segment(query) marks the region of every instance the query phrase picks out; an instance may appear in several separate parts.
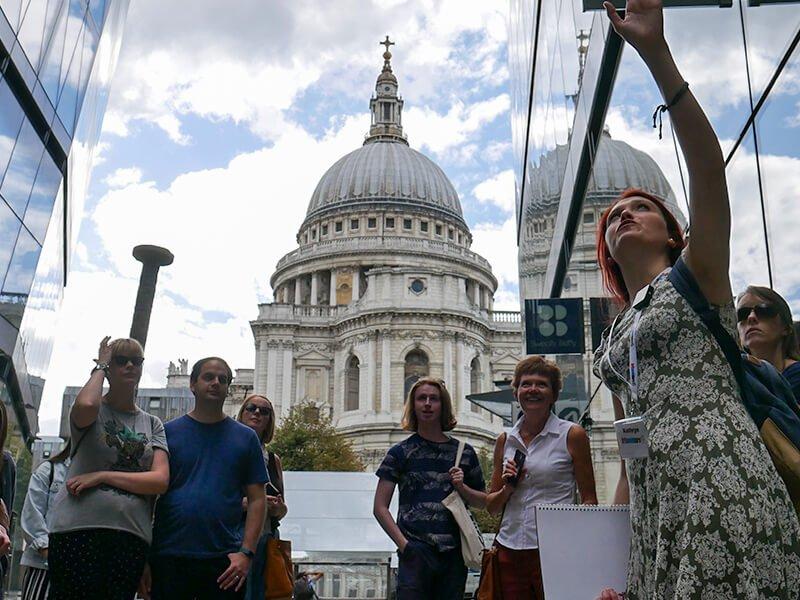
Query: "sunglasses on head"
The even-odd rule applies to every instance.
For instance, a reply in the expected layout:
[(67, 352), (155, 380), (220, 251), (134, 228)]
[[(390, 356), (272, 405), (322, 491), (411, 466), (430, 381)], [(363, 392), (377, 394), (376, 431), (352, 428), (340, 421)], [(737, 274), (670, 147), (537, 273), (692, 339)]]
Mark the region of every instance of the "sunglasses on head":
[(143, 365), (144, 357), (139, 356), (135, 356), (131, 357), (122, 355), (116, 355), (112, 357), (113, 363), (118, 366), (122, 367), (126, 366), (129, 362), (137, 367)]
[(756, 316), (759, 320), (767, 318), (771, 318), (777, 316), (777, 311), (774, 306), (766, 303), (762, 303), (751, 307), (749, 306), (742, 306), (737, 309), (737, 321), (741, 323), (749, 318), (751, 312), (754, 312)]
[(256, 405), (251, 403), (245, 406), (245, 411), (253, 414), (257, 413), (261, 415), (267, 415), (271, 413), (271, 411), (268, 407), (264, 407)]

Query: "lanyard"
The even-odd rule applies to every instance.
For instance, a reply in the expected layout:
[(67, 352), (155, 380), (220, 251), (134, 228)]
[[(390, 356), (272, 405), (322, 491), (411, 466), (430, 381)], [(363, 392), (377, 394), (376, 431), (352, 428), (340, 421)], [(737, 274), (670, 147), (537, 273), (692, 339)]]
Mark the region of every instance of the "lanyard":
[(614, 367), (610, 354), (614, 329), (619, 319), (623, 313), (617, 316), (612, 324), (605, 353), (605, 358), (611, 371), (627, 384), (630, 390), (632, 400), (637, 400), (639, 388), (639, 365), (637, 347), (637, 340), (640, 321), (644, 310), (650, 304), (656, 284), (660, 282), (669, 273), (669, 267), (663, 271), (646, 287), (641, 289), (634, 297), (631, 307), (634, 312), (634, 317), (629, 336), (628, 363), (628, 378), (623, 377)]

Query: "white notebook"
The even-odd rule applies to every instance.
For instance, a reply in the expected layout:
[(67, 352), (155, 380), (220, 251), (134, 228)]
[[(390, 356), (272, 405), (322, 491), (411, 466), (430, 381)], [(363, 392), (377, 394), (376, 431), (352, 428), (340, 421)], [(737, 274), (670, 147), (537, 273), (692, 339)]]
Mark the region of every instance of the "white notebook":
[(595, 600), (603, 589), (612, 588), (620, 592), (625, 592), (631, 533), (628, 506), (536, 505), (535, 509), (545, 596), (548, 600)]

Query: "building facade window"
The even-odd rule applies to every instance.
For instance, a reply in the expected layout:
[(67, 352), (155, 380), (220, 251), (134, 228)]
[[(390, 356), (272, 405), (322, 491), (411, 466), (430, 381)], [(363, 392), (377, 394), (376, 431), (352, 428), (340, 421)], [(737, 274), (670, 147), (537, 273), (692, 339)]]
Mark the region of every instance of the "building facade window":
[(436, 224), (435, 227), (435, 233), (437, 236), (441, 236), (442, 234), (442, 225), (440, 224)]
[(336, 221), (334, 225), (334, 229), (336, 233), (341, 233), (343, 230), (343, 225), (342, 221)]
[(427, 233), (429, 229), (429, 225), (428, 221), (421, 221), (420, 224), (420, 228), (421, 232), (426, 233)]
[(328, 235), (328, 230), (329, 228), (327, 224), (321, 226), (323, 227), (321, 228), (323, 237)]
[(345, 377), (345, 411), (353, 411), (359, 408), (360, 367), (358, 358), (352, 355), (347, 362)]
[(413, 225), (412, 220), (413, 219), (408, 218), (404, 218), (403, 221), (403, 228), (406, 230), (411, 230)]
[(375, 229), (377, 226), (377, 219), (374, 217), (369, 217), (367, 223), (367, 227), (370, 229)]
[(407, 396), (412, 386), (421, 378), (428, 376), (429, 372), (429, 360), (427, 354), (419, 348), (411, 351), (406, 355), (404, 369), (404, 398)]
[(357, 219), (351, 219), (350, 222), (350, 229), (353, 230), (357, 230), (359, 227), (359, 220)]
[(388, 229), (393, 229), (395, 226), (395, 219), (392, 217), (387, 217), (385, 220), (385, 227)]

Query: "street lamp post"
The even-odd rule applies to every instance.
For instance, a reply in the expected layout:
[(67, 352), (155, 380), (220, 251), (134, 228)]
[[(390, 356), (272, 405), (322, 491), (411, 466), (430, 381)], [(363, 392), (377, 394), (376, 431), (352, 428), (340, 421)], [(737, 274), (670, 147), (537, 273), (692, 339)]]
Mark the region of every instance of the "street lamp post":
[(142, 268), (130, 333), (130, 337), (140, 342), (143, 347), (146, 343), (152, 306), (154, 298), (159, 267), (170, 265), (174, 259), (173, 254), (167, 249), (151, 245), (138, 245), (133, 250), (133, 255), (135, 259), (142, 263)]

